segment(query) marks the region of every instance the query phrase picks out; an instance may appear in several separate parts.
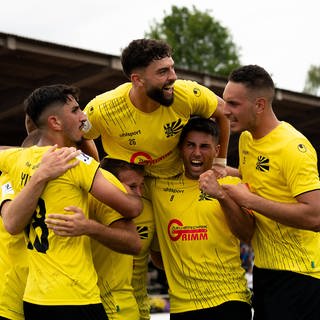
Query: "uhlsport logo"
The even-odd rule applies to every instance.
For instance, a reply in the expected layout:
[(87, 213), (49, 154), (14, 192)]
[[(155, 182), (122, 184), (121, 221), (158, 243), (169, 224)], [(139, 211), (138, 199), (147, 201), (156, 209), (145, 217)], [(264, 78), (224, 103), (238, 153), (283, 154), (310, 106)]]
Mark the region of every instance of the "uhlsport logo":
[(168, 225), (168, 234), (171, 240), (174, 241), (179, 241), (177, 240), (186, 241), (195, 241), (208, 240), (208, 233), (207, 226), (197, 225), (192, 226), (188, 225), (184, 226), (182, 222), (180, 220), (176, 219), (171, 219)]
[(196, 87), (194, 87), (193, 90), (193, 92), (196, 97), (200, 97), (201, 93), (200, 89)]
[(298, 144), (297, 148), (298, 148), (299, 151), (303, 153), (307, 152), (307, 149), (305, 145), (303, 144)]

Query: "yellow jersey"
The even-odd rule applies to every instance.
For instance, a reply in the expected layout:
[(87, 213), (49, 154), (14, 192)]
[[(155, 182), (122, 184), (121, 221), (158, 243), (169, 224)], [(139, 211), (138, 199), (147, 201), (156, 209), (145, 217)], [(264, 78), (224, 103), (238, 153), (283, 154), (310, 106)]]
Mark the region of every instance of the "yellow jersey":
[[(90, 240), (88, 236), (74, 237), (62, 237), (55, 235), (53, 231), (48, 229), (44, 221), (48, 213), (59, 213), (72, 214), (64, 211), (65, 206), (73, 205), (81, 208), (88, 218), (88, 195), (97, 170), (100, 164), (93, 159), (83, 153), (77, 157), (80, 161), (79, 165), (69, 170), (56, 179), (49, 181), (39, 199), (37, 208), (25, 230), (29, 261), (29, 271), (24, 296), (24, 300), (31, 303), (41, 305), (81, 305), (101, 303), (97, 279), (92, 259)], [(9, 174), (14, 190), (18, 193), (28, 181), (38, 166), (44, 153), (50, 148), (34, 146), (29, 148), (21, 148), (4, 150), (0, 154), (0, 170)]]
[[(28, 259), (26, 245), (23, 233), (16, 235), (11, 235), (5, 230), (2, 219), (0, 217), (0, 316), (6, 318), (14, 320), (24, 320), (23, 307), (23, 298), (28, 272)], [(8, 175), (3, 175), (0, 177), (1, 191), (1, 203), (5, 201), (9, 201), (13, 199), (15, 194)]]
[[(317, 155), (309, 141), (299, 132), (289, 124), (282, 121), (274, 130), (261, 139), (254, 139), (249, 132), (243, 132), (240, 137), (239, 144), (239, 166), (243, 182), (249, 184), (251, 191), (267, 199), (285, 203), (297, 203), (296, 196), (303, 193), (320, 188), (320, 184), (317, 167)], [(320, 257), (319, 253), (320, 243), (320, 233), (291, 227), (282, 224), (268, 218), (256, 212), (256, 229), (252, 241), (255, 256), (254, 261), (255, 265), (261, 268), (292, 271), (320, 278)]]
[(216, 95), (209, 89), (195, 82), (186, 80), (177, 80), (174, 85), (174, 103), (169, 107), (162, 106), (150, 113), (142, 112), (134, 106), (129, 98), (129, 94), (132, 84), (126, 83), (112, 90), (98, 96), (88, 103), (84, 110), (88, 117), (87, 130), (85, 137), (89, 139), (95, 139), (101, 136), (103, 147), (108, 156), (130, 162), (145, 165), (146, 174), (156, 177), (169, 177), (177, 175), (183, 171), (183, 165), (177, 147), (182, 128), (193, 114), (208, 118), (215, 112), (218, 102)]
[[(218, 201), (199, 190), (198, 180), (192, 180), (183, 176), (173, 179), (152, 179), (150, 188), (155, 218), (156, 230), (169, 287), (170, 313), (178, 313), (195, 310), (214, 307), (228, 301), (235, 300), (250, 303), (250, 294), (245, 276), (245, 270), (241, 267), (240, 252), (240, 242), (232, 233), (229, 228), (223, 211)], [(218, 181), (222, 184), (237, 184), (240, 180), (234, 177), (226, 177)]]

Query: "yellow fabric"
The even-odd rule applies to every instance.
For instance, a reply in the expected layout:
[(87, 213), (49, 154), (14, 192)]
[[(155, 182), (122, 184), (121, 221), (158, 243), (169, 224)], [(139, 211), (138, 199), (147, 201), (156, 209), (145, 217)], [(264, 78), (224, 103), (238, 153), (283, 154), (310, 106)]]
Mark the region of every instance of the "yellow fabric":
[(183, 80), (176, 80), (174, 87), (174, 103), (169, 107), (160, 106), (155, 112), (145, 113), (134, 107), (129, 98), (129, 92), (132, 87), (131, 83), (124, 84), (115, 89), (100, 95), (88, 103), (85, 109), (91, 127), (84, 137), (90, 139), (101, 137), (104, 150), (110, 157), (136, 163), (146, 164), (146, 174), (158, 177), (170, 177), (182, 172), (182, 162), (176, 148), (182, 128), (193, 114), (209, 118), (217, 108), (217, 98), (213, 92), (195, 82)]
[(155, 230), (155, 226), (152, 206), (150, 201), (146, 199), (143, 199), (144, 207), (142, 212), (139, 216), (134, 219), (134, 223), (136, 224), (139, 235), (142, 242), (142, 247), (141, 252), (137, 255), (133, 257), (133, 267), (132, 284), (134, 291), (134, 295), (138, 304), (140, 315), (140, 320), (150, 320), (150, 303), (147, 291), (147, 276), (148, 270), (149, 252), (152, 241), (154, 236)]
[[(138, 319), (138, 309), (133, 294), (133, 290), (131, 285), (131, 281), (133, 264), (133, 256), (118, 253), (108, 248), (92, 238), (91, 243), (94, 263), (98, 276), (98, 285), (100, 289), (101, 299), (106, 312), (109, 318), (113, 320), (120, 319)], [(89, 203), (90, 217), (108, 226), (113, 222), (124, 218), (121, 214), (92, 197), (90, 197)], [(120, 181), (108, 171), (102, 170), (104, 176), (117, 187), (126, 193), (126, 190)], [(120, 300), (119, 296), (124, 298)]]
[[(22, 299), (25, 287), (28, 271), (28, 262), (26, 246), (24, 236), (22, 233), (18, 235), (12, 236), (5, 230), (2, 219), (0, 217), (0, 302), (0, 316), (6, 318), (14, 320), (24, 320)], [(8, 200), (12, 200), (14, 196), (14, 192), (10, 182), (8, 174), (0, 177), (1, 193), (1, 201)]]
[[(133, 263), (133, 256), (118, 253), (106, 247), (94, 240), (92, 240), (93, 261), (98, 275), (98, 285), (100, 289), (101, 300), (108, 316), (111, 319), (124, 319), (120, 316), (127, 311), (128, 305), (136, 304), (134, 298), (131, 283)], [(124, 304), (120, 306), (118, 299), (118, 292), (125, 294), (127, 298), (123, 301)], [(136, 313), (134, 309), (132, 309), (133, 316), (126, 319), (137, 319), (134, 315)]]
[[(239, 143), (240, 170), (242, 174), (243, 182), (248, 183), (252, 191), (267, 199), (287, 203), (296, 203), (295, 196), (311, 190), (320, 189), (320, 185), (317, 167), (317, 155), (309, 141), (299, 132), (286, 122), (282, 122), (277, 128), (261, 139), (254, 140), (249, 132), (245, 132), (241, 135)], [(256, 213), (256, 229), (252, 242), (255, 254), (255, 265), (261, 268), (284, 270), (289, 270), (320, 278), (320, 257), (319, 253), (320, 243), (320, 233), (288, 227)]]
[[(93, 265), (89, 238), (85, 236), (77, 237), (59, 237), (46, 227), (44, 220), (48, 213), (60, 213), (71, 214), (64, 211), (64, 207), (71, 205), (79, 206), (88, 217), (88, 194), (96, 172), (100, 164), (86, 155), (82, 154), (78, 157), (80, 164), (69, 170), (58, 178), (49, 182), (39, 200), (37, 209), (30, 224), (25, 229), (29, 259), (29, 272), (24, 297), (25, 301), (41, 305), (81, 305), (101, 302), (97, 282), (97, 276)], [(48, 150), (48, 147), (40, 147), (35, 146), (25, 149), (13, 149), (2, 151), (0, 155), (0, 165), (1, 171), (9, 173), (15, 191), (19, 192), (38, 166), (44, 153)]]
[[(156, 230), (162, 255), (165, 271), (169, 285), (170, 307), (170, 313), (176, 313), (214, 307), (227, 301), (234, 300), (249, 302), (250, 296), (245, 277), (245, 272), (241, 265), (239, 240), (230, 232), (223, 212), (218, 201), (201, 192), (198, 185), (198, 181), (182, 177), (174, 179), (154, 179), (151, 183), (152, 200), (155, 218)], [(234, 184), (239, 182), (239, 178), (231, 177), (220, 179), (220, 183)]]
[[(149, 309), (144, 300), (146, 277), (147, 270), (143, 264), (148, 256), (148, 249), (149, 243), (154, 231), (154, 227), (151, 204), (145, 200), (144, 203), (144, 208), (142, 212), (134, 221), (136, 223), (143, 245), (141, 253), (134, 258), (130, 255), (120, 254), (104, 246), (97, 241), (92, 240), (93, 259), (98, 276), (98, 284), (100, 289), (102, 302), (109, 318), (113, 320), (117, 319), (122, 320), (130, 319), (135, 320), (139, 320), (139, 312), (132, 285), (133, 261), (138, 261), (135, 276), (135, 283), (143, 278), (144, 282), (144, 286), (139, 285), (139, 296), (145, 315)], [(89, 206), (90, 208), (90, 216), (103, 224), (108, 225), (117, 220), (123, 218), (120, 214), (90, 196)], [(120, 181), (112, 181), (109, 176), (109, 181), (114, 182), (115, 185), (125, 190)], [(105, 177), (112, 175), (105, 171), (104, 173)]]

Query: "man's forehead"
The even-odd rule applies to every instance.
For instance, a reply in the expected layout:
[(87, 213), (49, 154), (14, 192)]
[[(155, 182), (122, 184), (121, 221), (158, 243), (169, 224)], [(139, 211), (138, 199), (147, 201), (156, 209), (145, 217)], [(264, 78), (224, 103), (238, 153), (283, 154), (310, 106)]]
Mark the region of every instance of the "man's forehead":
[(166, 57), (159, 59), (155, 59), (148, 65), (151, 66), (152, 68), (159, 69), (165, 67), (170, 67), (174, 65), (174, 61), (172, 57)]
[(214, 141), (214, 137), (210, 134), (205, 132), (199, 131), (195, 131), (195, 130), (189, 132), (185, 139), (186, 142), (193, 142), (199, 144), (210, 144)]
[(70, 95), (68, 95), (67, 104), (74, 106), (79, 106), (79, 104), (77, 100), (76, 100), (74, 96)]
[(69, 94), (68, 97), (67, 95), (68, 101), (73, 101), (71, 102), (76, 101), (77, 101), (73, 95)]
[(223, 99), (236, 99), (244, 97), (248, 96), (247, 95), (247, 90), (245, 86), (243, 84), (239, 83), (232, 82), (228, 82), (226, 86), (225, 87), (223, 94)]

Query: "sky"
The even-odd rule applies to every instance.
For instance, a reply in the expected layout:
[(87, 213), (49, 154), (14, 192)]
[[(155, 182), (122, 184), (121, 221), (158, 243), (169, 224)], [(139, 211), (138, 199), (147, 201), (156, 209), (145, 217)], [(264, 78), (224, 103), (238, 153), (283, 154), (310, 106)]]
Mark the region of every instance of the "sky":
[(308, 70), (311, 65), (320, 65), (320, 42), (319, 38), (320, 24), (319, 12), (320, 6), (319, 0), (293, 0), (289, 1), (273, 0), (171, 0), (66, 0), (1, 0), (0, 23), (0, 32), (8, 33), (36, 39), (109, 54), (120, 55), (121, 50), (133, 39), (143, 38), (145, 34), (155, 22), (161, 22), (164, 16), (170, 14), (172, 5), (179, 7), (186, 7), (190, 9), (194, 6), (201, 11), (208, 11), (210, 15), (229, 31), (235, 44), (239, 49), (241, 64), (257, 64), (265, 68), (272, 76), (277, 88), (300, 92), (303, 90)]

